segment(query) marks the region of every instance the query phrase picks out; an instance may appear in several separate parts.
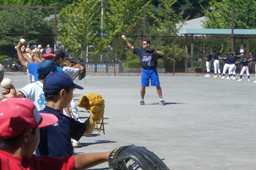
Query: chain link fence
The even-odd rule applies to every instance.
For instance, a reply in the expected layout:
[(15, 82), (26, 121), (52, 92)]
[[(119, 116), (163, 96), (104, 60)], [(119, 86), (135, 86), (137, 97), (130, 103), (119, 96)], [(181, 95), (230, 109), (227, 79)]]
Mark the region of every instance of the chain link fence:
[[(76, 5), (67, 11), (67, 16), (73, 16), (73, 19), (65, 23), (66, 25), (73, 24), (78, 26), (68, 27), (73, 31), (61, 31), (57, 28), (62, 22), (63, 18), (58, 16), (61, 11), (66, 8), (60, 6), (48, 7), (14, 7), (0, 6), (0, 12), (2, 16), (0, 22), (2, 26), (0, 29), (0, 62), (5, 66), (7, 71), (24, 71), (24, 69), (12, 69), (13, 64), (18, 62), (15, 46), (20, 38), (26, 38), (28, 46), (41, 44), (44, 48), (49, 45), (55, 49), (60, 49), (68, 51), (75, 58), (74, 62), (82, 62), (86, 68), (88, 73), (111, 73), (140, 72), (140, 68), (125, 68), (124, 63), (137, 58), (127, 46), (126, 42), (120, 36), (125, 34), (130, 43), (136, 47), (142, 48), (142, 42), (145, 38), (151, 41), (151, 47), (165, 53), (163, 59), (163, 69), (159, 72), (170, 73), (205, 73), (205, 51), (212, 49), (220, 50), (222, 44), (224, 47), (223, 52), (220, 57), (233, 51), (239, 54), (241, 48), (245, 49), (245, 55), (251, 53), (255, 56), (256, 33), (235, 35), (233, 30), (239, 28), (239, 24), (242, 19), (238, 12), (246, 9), (236, 9), (226, 11), (225, 26), (230, 30), (230, 34), (197, 34), (180, 34), (179, 30), (190, 29), (204, 29), (204, 27), (209, 27), (209, 18), (214, 15), (214, 8), (208, 10), (201, 8), (196, 8), (192, 10), (182, 10), (178, 8), (173, 8), (169, 10), (153, 7), (155, 6), (137, 7), (133, 6), (123, 7), (104, 6), (102, 9), (99, 3), (94, 12), (90, 11), (87, 12), (98, 16), (89, 22), (95, 23), (87, 27), (82, 27), (75, 22), (80, 22), (80, 17), (74, 13)], [(83, 28), (84, 34), (75, 34), (75, 31)], [(254, 64), (250, 64), (250, 71), (254, 72), (255, 69)], [(115, 16), (123, 11), (128, 11), (119, 16), (120, 21)], [(237, 71), (243, 68), (239, 64)], [(103, 12), (103, 20), (100, 19)], [(222, 68), (224, 63), (220, 62)], [(100, 25), (103, 24), (103, 31)], [(87, 6), (83, 8), (89, 10)], [(119, 22), (114, 22), (115, 18)], [(72, 50), (77, 46), (77, 50)], [(87, 21), (88, 17), (83, 19)], [(65, 46), (64, 40), (67, 41)], [(217, 17), (216, 21), (220, 21)], [(117, 23), (120, 22), (121, 27)]]

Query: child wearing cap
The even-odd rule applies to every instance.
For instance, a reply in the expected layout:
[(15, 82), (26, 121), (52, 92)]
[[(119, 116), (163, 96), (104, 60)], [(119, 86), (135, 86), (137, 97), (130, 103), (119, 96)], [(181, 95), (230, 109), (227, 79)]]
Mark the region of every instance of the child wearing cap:
[(229, 70), (229, 64), (228, 55), (226, 52), (223, 58), (220, 58), (220, 60), (224, 61), (223, 71), (222, 76), (221, 78), (224, 79), (225, 77), (225, 73), (226, 75), (227, 70)]
[[(32, 63), (25, 60), (22, 54), (21, 47), (21, 42), (18, 42), (17, 49), (17, 54), (20, 61), (23, 66), (28, 69), (29, 73), (33, 75), (35, 79), (35, 81), (38, 81), (39, 80), (37, 70), (37, 66), (38, 68), (39, 63)], [(48, 47), (47, 46), (44, 50), (43, 48), (42, 54), (42, 58), (43, 56), (44, 60), (54, 60), (54, 58), (56, 55), (54, 54), (54, 50), (52, 48)]]
[(203, 77), (210, 77), (210, 71), (211, 63), (212, 53), (212, 49), (210, 49), (211, 54), (209, 54), (209, 51), (204, 52), (206, 53), (205, 62), (206, 60), (206, 66), (207, 74)]
[[(69, 60), (71, 59), (68, 53), (61, 50), (59, 50), (55, 52), (56, 56), (55, 58), (55, 62), (59, 64), (59, 66), (62, 65), (63, 72), (70, 76), (73, 81), (78, 75), (79, 75), (82, 70), (83, 72), (83, 66), (82, 66), (79, 64), (76, 65), (76, 68), (71, 67), (66, 65), (67, 61), (70, 62)], [(77, 106), (74, 100), (74, 98), (73, 97), (70, 103), (67, 108), (64, 108), (63, 113), (64, 114), (75, 119), (76, 120), (80, 121), (80, 116), (78, 111)], [(73, 139), (72, 142), (73, 147), (76, 148), (80, 147), (82, 146), (80, 142)]]
[(248, 63), (252, 60), (252, 56), (250, 52), (250, 59), (247, 60), (246, 58), (248, 57), (244, 56), (243, 55), (243, 60), (242, 60), (238, 63), (243, 65), (242, 69), (240, 73), (240, 79), (237, 81), (242, 81), (242, 77), (244, 73), (245, 72), (246, 72), (248, 79), (249, 82), (250, 80), (250, 76), (249, 72)]
[[(224, 59), (228, 59), (229, 63), (229, 74), (227, 78), (226, 79), (226, 80), (230, 80), (232, 77), (232, 80), (235, 80), (236, 68), (236, 67), (235, 63), (238, 58), (239, 60), (239, 57), (243, 56), (243, 54), (235, 56), (235, 52), (231, 53), (230, 52), (230, 56), (226, 58), (222, 58)], [(233, 75), (233, 77), (230, 76)]]
[(107, 161), (109, 156), (110, 152), (95, 153), (89, 154), (84, 154), (72, 156), (64, 156), (60, 158), (56, 158), (45, 156), (37, 156), (33, 155), (34, 150), (36, 149), (40, 140), (40, 128), (51, 126), (57, 123), (58, 120), (56, 116), (46, 113), (39, 113), (31, 100), (23, 98), (10, 98), (8, 99), (3, 99), (0, 103), (0, 110), (1, 114), (0, 125), (0, 169), (7, 170), (47, 170), (45, 169), (54, 170), (67, 170), (82, 169), (89, 168), (96, 165)]
[(14, 87), (12, 85), (10, 89), (2, 89), (3, 97), (7, 98), (14, 97), (23, 97), (28, 98), (32, 100), (36, 106), (38, 110), (43, 110), (46, 105), (46, 103), (43, 90), (43, 85), (45, 77), (52, 72), (59, 71), (63, 71), (57, 67), (53, 61), (49, 60), (45, 60), (38, 64), (37, 72), (38, 71), (39, 76), (39, 81), (34, 82), (27, 85), (19, 90), (17, 94), (16, 91)]
[(93, 131), (95, 127), (92, 123), (91, 115), (84, 123), (82, 123), (71, 118), (66, 116), (61, 112), (63, 108), (68, 106), (73, 96), (73, 88), (83, 89), (83, 87), (76, 85), (73, 81), (67, 74), (60, 72), (54, 72), (45, 77), (43, 89), (47, 103), (45, 108), (40, 112), (53, 114), (58, 117), (58, 121), (55, 125), (46, 127), (41, 129), (41, 135), (40, 133), (41, 141), (36, 152), (37, 155), (46, 155), (54, 157), (60, 157), (64, 155), (73, 155), (73, 148), (71, 142), (71, 138), (78, 141), (83, 135), (90, 135)]

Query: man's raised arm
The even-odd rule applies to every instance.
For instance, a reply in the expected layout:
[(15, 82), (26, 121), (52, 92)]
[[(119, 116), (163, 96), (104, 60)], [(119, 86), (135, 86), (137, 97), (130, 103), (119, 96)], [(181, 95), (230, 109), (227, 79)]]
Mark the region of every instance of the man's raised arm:
[(134, 46), (128, 41), (125, 35), (122, 35), (122, 37), (126, 42), (128, 47), (132, 50), (133, 50)]

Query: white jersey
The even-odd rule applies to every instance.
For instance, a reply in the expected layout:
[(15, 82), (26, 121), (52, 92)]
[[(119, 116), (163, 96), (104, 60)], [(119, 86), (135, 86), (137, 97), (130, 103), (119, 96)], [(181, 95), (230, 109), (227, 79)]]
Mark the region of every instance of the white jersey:
[(75, 78), (79, 72), (79, 69), (77, 68), (72, 68), (68, 66), (66, 67), (64, 67), (62, 68), (64, 73), (65, 73), (71, 77), (71, 79)]
[(39, 81), (35, 81), (37, 82), (31, 83), (27, 85), (21, 89), (19, 91), (23, 93), (24, 94), (26, 98), (28, 98), (32, 101), (33, 101), (35, 105), (38, 110), (39, 111), (43, 110), (45, 108), (46, 104), (46, 102), (43, 90), (43, 84)]

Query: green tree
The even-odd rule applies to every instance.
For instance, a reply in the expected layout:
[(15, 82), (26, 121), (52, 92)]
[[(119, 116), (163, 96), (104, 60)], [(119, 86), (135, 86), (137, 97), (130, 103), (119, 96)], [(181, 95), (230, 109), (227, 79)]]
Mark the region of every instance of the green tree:
[(44, 5), (49, 6), (47, 5), (53, 4), (53, 0), (39, 0), (41, 1), (37, 0), (0, 0), (0, 4), (3, 5), (8, 6), (6, 5), (21, 6), (25, 6), (23, 5), (29, 6), (33, 6), (42, 5), (42, 6)]
[[(159, 26), (156, 30), (156, 34), (163, 38), (159, 39), (160, 38), (154, 39), (154, 48), (163, 51), (165, 54), (163, 58), (164, 63), (165, 67), (170, 67), (171, 63), (172, 63), (173, 51), (173, 36), (176, 36), (178, 31), (179, 31), (179, 27), (177, 29), (175, 24), (180, 22), (182, 19), (183, 11), (177, 14), (172, 8), (173, 4), (178, 0), (162, 0), (161, 3), (160, 7), (160, 11), (159, 16), (160, 14), (161, 18), (155, 21), (158, 22)], [(184, 58), (185, 54), (185, 52), (182, 56), (182, 53), (176, 57), (176, 61), (180, 61)], [(183, 51), (177, 47), (176, 48), (178, 52), (182, 52)], [(187, 19), (186, 17), (182, 23), (181, 21), (181, 26)]]
[(216, 2), (218, 1), (214, 0), (209, 3), (212, 8), (210, 10), (203, 8), (203, 11), (205, 15), (206, 19), (203, 23), (204, 28), (216, 28), (227, 29), (231, 29), (232, 13), (232, 7), (234, 7), (234, 28), (237, 29), (255, 29), (256, 27), (256, 22), (255, 24), (254, 19), (256, 16), (256, 1), (254, 0), (249, 0), (245, 1), (241, 0), (223, 0), (220, 2)]
[(28, 45), (37, 44), (41, 43), (44, 47), (48, 44), (53, 44), (53, 29), (52, 24), (48, 21), (43, 19), (40, 9), (32, 9), (34, 10), (13, 8), (7, 10), (7, 9), (0, 11), (0, 33), (1, 31), (0, 40), (0, 54), (6, 54), (12, 56), (16, 54), (14, 47), (16, 45), (20, 38), (26, 38)]
[(107, 41), (104, 41), (104, 48), (109, 44), (113, 45), (113, 41), (114, 37), (117, 37), (116, 50), (118, 54), (118, 60), (124, 61), (128, 59), (128, 58), (133, 60), (134, 56), (130, 54), (129, 49), (125, 48), (125, 49), (122, 47), (126, 46), (125, 42), (121, 40), (121, 35), (124, 34), (128, 37), (131, 42), (135, 42), (131, 39), (133, 39), (137, 36), (142, 36), (143, 34), (142, 24), (143, 22), (143, 12), (144, 6), (148, 6), (149, 5), (151, 1), (149, 1), (145, 3), (144, 0), (109, 0), (105, 10), (106, 12), (103, 14), (105, 15), (104, 20), (104, 31), (108, 36), (107, 38), (103, 38)]
[(100, 8), (98, 8), (98, 1), (92, 0), (79, 0), (78, 2), (74, 2), (62, 9), (62, 10), (58, 15), (58, 38), (65, 47), (68, 50), (78, 55), (85, 51), (87, 45), (95, 45), (94, 52), (98, 52), (100, 48), (96, 45), (99, 44), (99, 38), (96, 36), (100, 33), (97, 30), (96, 25), (97, 25), (96, 21), (99, 20)]

